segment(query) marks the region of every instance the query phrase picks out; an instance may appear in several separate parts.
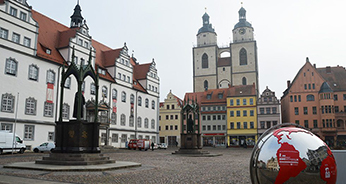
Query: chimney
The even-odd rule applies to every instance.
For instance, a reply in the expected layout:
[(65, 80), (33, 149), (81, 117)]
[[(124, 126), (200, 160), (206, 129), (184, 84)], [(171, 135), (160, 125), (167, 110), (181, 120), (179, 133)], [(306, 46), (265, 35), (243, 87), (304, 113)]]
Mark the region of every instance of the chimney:
[(289, 88), (291, 83), (290, 84), (290, 80), (287, 80), (287, 88)]
[(316, 64), (313, 64), (313, 67), (316, 68)]
[(331, 68), (332, 67), (328, 66), (326, 68), (326, 73), (329, 74), (331, 73)]

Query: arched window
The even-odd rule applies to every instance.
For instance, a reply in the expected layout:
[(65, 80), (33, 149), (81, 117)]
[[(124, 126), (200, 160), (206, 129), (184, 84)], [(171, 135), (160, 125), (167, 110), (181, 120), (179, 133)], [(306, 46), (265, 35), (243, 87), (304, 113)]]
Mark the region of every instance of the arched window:
[(315, 101), (314, 95), (310, 95), (312, 94), (308, 95), (307, 95), (306, 99), (307, 97), (307, 101)]
[(134, 118), (135, 117), (131, 116), (129, 118), (129, 125), (130, 127), (134, 127)]
[(151, 129), (155, 129), (155, 120), (153, 118), (151, 121)]
[(243, 47), (240, 51), (239, 56), (240, 65), (247, 65), (247, 52)]
[(138, 128), (141, 128), (142, 126), (142, 118), (140, 117), (139, 116), (137, 121), (138, 125)]
[(126, 94), (123, 90), (122, 95), (122, 97), (121, 98), (122, 102), (126, 102)]
[(106, 86), (102, 86), (102, 96), (105, 98), (107, 98), (107, 92), (108, 94), (107, 90), (107, 87)]
[(132, 93), (130, 96), (130, 103), (133, 104), (134, 104), (134, 95)]
[(146, 97), (145, 102), (145, 107), (148, 108), (149, 106), (149, 101)]
[(208, 56), (205, 52), (202, 57), (202, 68), (208, 68)]
[(242, 79), (242, 85), (247, 85), (247, 80), (244, 76)]
[(113, 99), (117, 99), (117, 91), (118, 90), (114, 89), (112, 91), (112, 97)]
[(206, 79), (204, 82), (204, 89), (207, 90), (208, 90), (208, 81)]
[(126, 123), (126, 119), (125, 114), (121, 114), (121, 120), (120, 118), (121, 124), (121, 126), (125, 126), (126, 125), (125, 121)]
[(152, 100), (152, 109), (155, 109), (155, 102), (156, 101)]
[(142, 99), (139, 95), (138, 100), (138, 106), (141, 106), (142, 104)]
[(144, 128), (148, 128), (149, 127), (148, 124), (148, 118), (145, 118), (144, 123)]

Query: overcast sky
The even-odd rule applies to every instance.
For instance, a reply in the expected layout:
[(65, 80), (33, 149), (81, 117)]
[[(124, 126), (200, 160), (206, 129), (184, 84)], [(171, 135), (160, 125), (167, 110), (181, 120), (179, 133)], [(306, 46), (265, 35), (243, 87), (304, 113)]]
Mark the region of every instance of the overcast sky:
[[(346, 39), (345, 35), (346, 21), (346, 0), (293, 0), (289, 1), (267, 0), (246, 0), (242, 1), (226, 0), (177, 0), (173, 1), (161, 0), (102, 0), (98, 1), (90, 0), (80, 0), (82, 15), (87, 21), (92, 38), (112, 48), (121, 48), (125, 41), (129, 49), (141, 64), (150, 62), (154, 57), (160, 79), (160, 102), (165, 99), (170, 90), (179, 97), (183, 98), (185, 93), (193, 91), (192, 48), (197, 42), (196, 37), (197, 31), (202, 25), (202, 16), (205, 12), (205, 7), (211, 22), (217, 34), (218, 45), (223, 46), (228, 45), (232, 39), (232, 29), (238, 21), (238, 11), (241, 7), (241, 1), (246, 11), (246, 18), (254, 28), (258, 49), (259, 81), (261, 94), (267, 85), (271, 90), (276, 91), (276, 95), (279, 99), (287, 86), (286, 81), (294, 78), (298, 71), (305, 63), (308, 56), (311, 63), (321, 67), (340, 65), (346, 67)], [(70, 17), (78, 0), (26, 0), (35, 10), (67, 26), (70, 26)]]

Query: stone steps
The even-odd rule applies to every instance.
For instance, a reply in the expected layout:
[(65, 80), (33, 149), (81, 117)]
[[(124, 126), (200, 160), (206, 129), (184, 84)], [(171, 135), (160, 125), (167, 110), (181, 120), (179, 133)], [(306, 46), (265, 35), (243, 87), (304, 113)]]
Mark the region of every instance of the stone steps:
[(46, 156), (42, 157), (42, 160), (36, 160), (35, 163), (37, 164), (41, 164), (62, 165), (93, 165), (104, 164), (115, 163), (115, 160), (112, 160), (108, 157), (103, 156), (103, 154), (95, 153), (96, 154), (88, 153), (52, 153), (48, 156)]

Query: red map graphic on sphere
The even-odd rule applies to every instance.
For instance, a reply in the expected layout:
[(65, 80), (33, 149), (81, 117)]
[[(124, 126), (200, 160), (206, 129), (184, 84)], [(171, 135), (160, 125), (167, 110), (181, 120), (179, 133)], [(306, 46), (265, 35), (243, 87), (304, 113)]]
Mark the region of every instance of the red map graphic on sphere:
[(336, 165), (334, 155), (333, 157), (332, 153), (328, 147), (327, 153), (328, 151), (328, 156), (323, 160), (320, 169), (320, 174), (322, 179), (328, 183), (326, 184), (334, 184), (336, 183), (337, 175)]
[[(280, 142), (283, 138), (284, 134), (281, 132), (289, 132), (286, 136), (287, 139), (291, 140), (290, 133), (296, 133), (301, 132), (309, 134), (312, 136), (314, 135), (310, 132), (301, 128), (291, 127), (287, 127), (276, 130), (273, 134), (277, 139), (278, 144), (281, 144), (281, 146), (276, 153), (280, 169), (275, 181), (275, 184), (280, 184), (286, 182), (290, 177), (295, 177), (308, 166), (306, 164), (299, 156), (299, 151), (292, 145), (286, 142)], [(320, 175), (323, 180), (327, 182), (327, 184), (332, 184), (336, 183), (337, 172), (335, 160), (332, 153), (326, 144), (328, 155), (322, 162), (320, 169)]]
[[(283, 139), (282, 138), (283, 134), (279, 134), (282, 132), (288, 132), (290, 136), (292, 132), (298, 133), (296, 132), (302, 132), (311, 134), (311, 133), (302, 129), (291, 127), (287, 128), (282, 128), (277, 130), (272, 134), (278, 139), (277, 143), (282, 145), (281, 146), (278, 150), (276, 154), (278, 159), (278, 163), (280, 167), (280, 169), (275, 181), (275, 184), (279, 184), (283, 183), (292, 177), (295, 177), (302, 171), (306, 168), (306, 164), (305, 163), (299, 156), (299, 151), (292, 145), (286, 142), (282, 143), (279, 141)], [(287, 134), (287, 139), (292, 139), (288, 136)]]

